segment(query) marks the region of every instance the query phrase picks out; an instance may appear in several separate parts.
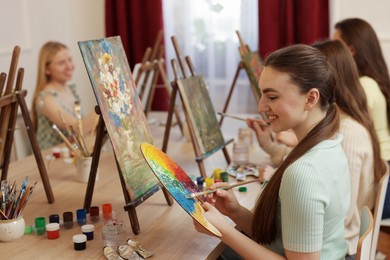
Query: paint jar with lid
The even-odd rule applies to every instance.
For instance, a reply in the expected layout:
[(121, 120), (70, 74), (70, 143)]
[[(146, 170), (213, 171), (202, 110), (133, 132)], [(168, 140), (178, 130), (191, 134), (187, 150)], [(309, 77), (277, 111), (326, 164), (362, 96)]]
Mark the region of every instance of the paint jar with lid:
[(86, 246), (87, 236), (83, 234), (78, 234), (73, 236), (74, 250), (78, 251), (85, 250), (86, 248)]
[(60, 219), (58, 214), (53, 214), (49, 215), (49, 223), (60, 223)]
[(65, 228), (68, 229), (72, 228), (73, 226), (73, 212), (69, 211), (68, 212), (64, 212), (63, 215), (63, 223)]
[(213, 172), (214, 182), (216, 182), (218, 180), (220, 180), (220, 174), (223, 170), (220, 168), (216, 168), (216, 170), (215, 168)]
[(76, 212), (77, 219), (77, 223), (81, 226), (85, 224), (86, 224), (86, 209), (82, 208), (83, 209), (78, 209)]
[(99, 207), (97, 206), (92, 206), (89, 211), (90, 219), (93, 222), (95, 222), (99, 220)]
[(50, 239), (55, 239), (59, 238), (59, 233), (60, 227), (59, 223), (50, 223), (46, 225), (47, 238)]
[(206, 189), (209, 189), (210, 187), (213, 183), (213, 178), (207, 177), (205, 179)]
[(204, 177), (200, 176), (196, 178), (196, 180), (197, 186), (199, 191), (203, 191), (204, 189), (204, 181), (205, 181)]
[(105, 220), (110, 220), (112, 217), (112, 204), (108, 203), (102, 205), (103, 216)]
[(81, 227), (82, 233), (87, 236), (87, 240), (93, 240), (94, 238), (94, 225), (90, 224), (86, 224)]
[(220, 177), (221, 175), (221, 181), (224, 182), (229, 182), (229, 176), (227, 172), (221, 172)]
[(37, 235), (43, 235), (45, 232), (45, 228), (46, 222), (44, 217), (38, 217), (36, 218), (35, 219), (35, 230)]

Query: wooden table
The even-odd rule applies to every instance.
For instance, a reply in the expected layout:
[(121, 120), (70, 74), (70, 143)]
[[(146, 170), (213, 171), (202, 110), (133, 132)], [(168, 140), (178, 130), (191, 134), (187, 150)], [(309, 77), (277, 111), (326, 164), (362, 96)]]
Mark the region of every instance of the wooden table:
[[(171, 206), (167, 206), (163, 193), (159, 191), (136, 208), (141, 230), (139, 235), (132, 235), (128, 214), (122, 209), (125, 203), (112, 151), (109, 149), (102, 153), (99, 165), (99, 179), (96, 183), (92, 201), (92, 205), (99, 206), (100, 210), (103, 203), (111, 203), (118, 219), (124, 220), (128, 230), (127, 237), (136, 239), (146, 248), (156, 253), (152, 259), (215, 259), (222, 247), (215, 248), (221, 243), (219, 239), (196, 232), (193, 227), (192, 218), (176, 203)], [(38, 184), (23, 213), (27, 225), (33, 225), (35, 217), (44, 216), (47, 222), (50, 214), (59, 214), (61, 219), (64, 211), (71, 211), (75, 214), (77, 209), (82, 208), (87, 184), (78, 182), (76, 178), (76, 169), (74, 165), (65, 163), (62, 159), (57, 160), (47, 169), (55, 198), (55, 203), (49, 204), (47, 201), (36, 163), (31, 156), (11, 164), (8, 176), (11, 183), (16, 179), (18, 188), (27, 175), (30, 183), (37, 180)], [(99, 221), (94, 223), (95, 227), (95, 239), (87, 242), (87, 249), (83, 251), (75, 251), (73, 247), (72, 236), (81, 233), (81, 229), (75, 221), (73, 228), (67, 230), (61, 227), (59, 239), (50, 240), (44, 235), (40, 236), (33, 234), (26, 235), (18, 240), (6, 243), (0, 243), (0, 259), (105, 259), (103, 252), (104, 241), (100, 232), (104, 222), (101, 215)], [(167, 153), (189, 174), (199, 175), (199, 171), (195, 162), (192, 144), (186, 141), (177, 126), (172, 128)], [(247, 184), (248, 192), (240, 193), (235, 189), (241, 203), (249, 208), (253, 207), (260, 185), (257, 183)], [(214, 168), (223, 168), (227, 166), (221, 151), (204, 161), (207, 172), (211, 174)], [(226, 118), (222, 129), (225, 135), (225, 139), (235, 137), (239, 127), (245, 126), (245, 122), (230, 120)], [(157, 124), (151, 126), (156, 147), (161, 147), (164, 127)], [(160, 121), (164, 123), (164, 114), (158, 114), (152, 113), (149, 118), (157, 117)], [(270, 159), (264, 156), (251, 159), (264, 163)], [(51, 153), (51, 151), (45, 151), (43, 156)], [(86, 222), (90, 222), (89, 217)]]

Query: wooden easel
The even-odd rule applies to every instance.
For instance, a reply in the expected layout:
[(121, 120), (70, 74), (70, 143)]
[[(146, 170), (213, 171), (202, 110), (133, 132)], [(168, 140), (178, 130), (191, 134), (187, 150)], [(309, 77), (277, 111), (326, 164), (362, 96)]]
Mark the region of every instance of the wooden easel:
[[(136, 211), (136, 207), (159, 190), (161, 187), (162, 189), (168, 205), (171, 206), (173, 203), (172, 197), (171, 197), (166, 189), (159, 184), (155, 186), (140, 198), (136, 200), (132, 200), (128, 191), (126, 187), (126, 183), (123, 177), (122, 172), (118, 163), (115, 153), (114, 154), (117, 168), (126, 205), (124, 206), (124, 210), (128, 212), (129, 219), (131, 224), (133, 233), (138, 235), (140, 232), (140, 227)], [(92, 162), (90, 171), (89, 178), (84, 201), (84, 207), (88, 212), (91, 204), (96, 178), (103, 140), (107, 137), (107, 133), (104, 121), (98, 106), (95, 107), (95, 112), (100, 115), (97, 130), (94, 148), (92, 156)]]
[[(138, 71), (135, 81), (137, 88), (139, 88), (139, 96), (142, 101), (145, 95), (147, 95), (146, 104), (144, 108), (144, 113), (146, 117), (151, 110), (152, 104), (159, 77), (160, 76), (166, 90), (169, 96), (171, 96), (171, 90), (164, 66), (164, 48), (161, 44), (162, 39), (164, 31), (160, 30), (155, 43), (153, 49), (149, 47), (147, 48), (143, 57), (141, 66)], [(175, 106), (174, 110), (177, 122), (182, 133), (183, 133), (182, 124), (181, 118), (176, 106)], [(151, 83), (148, 82), (151, 80)]]
[[(27, 90), (22, 90), (22, 86), (24, 73), (24, 68), (19, 68), (17, 74), (15, 88), (13, 89), (12, 87), (14, 83), (18, 60), (20, 55), (20, 47), (16, 46), (13, 51), (13, 53), (6, 86), (4, 93), (0, 98), (0, 121), (2, 125), (0, 138), (0, 156), (2, 173), (1, 180), (6, 180), (10, 161), (13, 139), (17, 116), (18, 107), (20, 106), (22, 115), (24, 120), (33, 151), (45, 190), (47, 199), (49, 203), (54, 203), (54, 197), (40, 149), (37, 141), (28, 109), (25, 101), (25, 97), (27, 94)], [(1, 73), (0, 78), (0, 92), (2, 94), (6, 77), (6, 73)]]
[[(223, 108), (222, 113), (226, 113), (233, 91), (241, 69), (245, 69), (247, 73), (250, 84), (257, 103), (259, 102), (260, 98), (259, 94), (255, 91), (256, 87), (252, 81), (251, 78), (249, 69), (243, 60), (243, 57), (248, 54), (251, 53), (249, 46), (244, 42), (241, 35), (239, 31), (236, 31), (237, 35), (239, 39), (240, 45), (239, 49), (240, 55), (242, 59), (239, 63), (236, 70), (228, 95)], [(225, 116), (222, 116), (219, 123), (221, 127), (224, 117)]]
[[(190, 134), (191, 139), (193, 146), (195, 154), (195, 161), (197, 162), (200, 173), (202, 177), (208, 177), (203, 163), (203, 160), (207, 158), (213, 154), (221, 149), (223, 152), (228, 165), (231, 160), (228, 152), (226, 146), (234, 140), (232, 138), (223, 145), (223, 146), (213, 150), (213, 151), (202, 154), (198, 141), (195, 135), (195, 126), (192, 125), (188, 110), (182, 101), (184, 111)], [(178, 92), (182, 96), (179, 90), (177, 80), (180, 79), (178, 66), (176, 60), (172, 58), (171, 63), (173, 69), (175, 81), (171, 82), (172, 88), (172, 92), (170, 100), (167, 121), (164, 136), (162, 151), (165, 152), (167, 151), (168, 142), (170, 133), (170, 129), (172, 122), (172, 118), (174, 111), (175, 100)], [(182, 78), (188, 78), (187, 69), (186, 71), (185, 63), (182, 56), (175, 36), (172, 36), (171, 38), (177, 57), (180, 67)], [(192, 76), (196, 75), (195, 69), (193, 65), (189, 56), (186, 56), (185, 60)]]

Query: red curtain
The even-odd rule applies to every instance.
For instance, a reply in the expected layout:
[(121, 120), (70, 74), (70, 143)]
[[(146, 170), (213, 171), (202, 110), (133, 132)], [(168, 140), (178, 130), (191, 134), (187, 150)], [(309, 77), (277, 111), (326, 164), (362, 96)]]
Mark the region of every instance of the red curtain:
[[(134, 68), (135, 64), (142, 61), (142, 58), (147, 47), (153, 47), (159, 31), (163, 29), (163, 19), (162, 0), (155, 0), (151, 1), (141, 0), (105, 0), (105, 19), (106, 35), (107, 37), (120, 35), (129, 62), (130, 68)], [(164, 88), (157, 88), (155, 94), (152, 106), (152, 110), (168, 110), (168, 94)]]
[(318, 40), (322, 40), (329, 37), (329, 0), (258, 0), (259, 18), (259, 50), (261, 57), (265, 57), (270, 53), (280, 48), (291, 44), (298, 43), (311, 44)]

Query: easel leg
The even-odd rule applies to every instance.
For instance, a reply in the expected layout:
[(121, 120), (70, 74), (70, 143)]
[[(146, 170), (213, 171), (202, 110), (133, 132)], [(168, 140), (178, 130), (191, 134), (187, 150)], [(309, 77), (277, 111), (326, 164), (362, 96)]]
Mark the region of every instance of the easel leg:
[(25, 123), (28, 134), (30, 141), (35, 157), (40, 174), (45, 190), (47, 198), (49, 203), (53, 203), (54, 201), (54, 196), (51, 187), (50, 183), (45, 166), (39, 146), (32, 126), (32, 122), (25, 101), (24, 97), (19, 94), (21, 93), (16, 93), (16, 96), (18, 100)]
[[(238, 66), (232, 83), (230, 88), (228, 96), (225, 102), (224, 107), (222, 111), (222, 113), (226, 113), (234, 88), (239, 75), (240, 70), (242, 69), (244, 65), (242, 61), (241, 61)], [(220, 120), (219, 124), (221, 127), (224, 118), (223, 115)]]
[[(133, 233), (135, 234), (139, 234), (140, 232), (140, 228), (137, 215), (135, 208), (135, 206), (131, 206), (125, 209), (127, 210), (129, 216), (132, 228)], [(115, 160), (116, 162), (117, 167), (122, 189), (126, 204), (127, 206), (131, 201), (131, 199), (129, 194), (126, 188), (126, 184), (121, 171), (120, 166), (117, 160)]]
[(91, 205), (92, 198), (95, 184), (98, 166), (98, 165), (100, 158), (101, 150), (103, 141), (105, 134), (105, 129), (104, 122), (102, 116), (100, 116), (97, 130), (94, 148), (92, 156), (93, 156), (92, 161), (88, 182), (83, 208), (85, 208), (88, 212)]
[(134, 206), (131, 207), (127, 209), (129, 218), (131, 223), (132, 230), (134, 234), (139, 234), (140, 232), (140, 226), (139, 224), (137, 215), (136, 210)]
[(177, 92), (177, 87), (174, 81), (171, 83), (172, 87), (172, 91), (169, 104), (169, 108), (167, 117), (167, 121), (166, 123), (164, 136), (162, 150), (165, 154), (167, 151), (168, 141), (169, 139), (171, 126), (172, 124), (172, 118), (175, 105), (175, 103)]
[[(164, 83), (164, 85), (171, 100), (172, 96), (172, 92), (169, 86), (168, 80), (166, 75), (165, 72), (162, 62), (158, 62), (157, 64), (160, 72), (161, 77)], [(179, 112), (177, 109), (176, 105), (174, 105), (174, 111), (178, 125), (183, 136), (183, 127)]]
[(223, 150), (223, 153), (227, 162), (227, 164), (230, 164), (231, 161), (230, 156), (228, 152), (226, 147), (225, 147), (221, 150)]
[(3, 164), (2, 171), (1, 180), (6, 180), (7, 178), (9, 165), (10, 161), (12, 146), (14, 134), (15, 124), (16, 126), (17, 112), (17, 102), (10, 104), (11, 108), (8, 127), (5, 141), (4, 146), (4, 151)]

